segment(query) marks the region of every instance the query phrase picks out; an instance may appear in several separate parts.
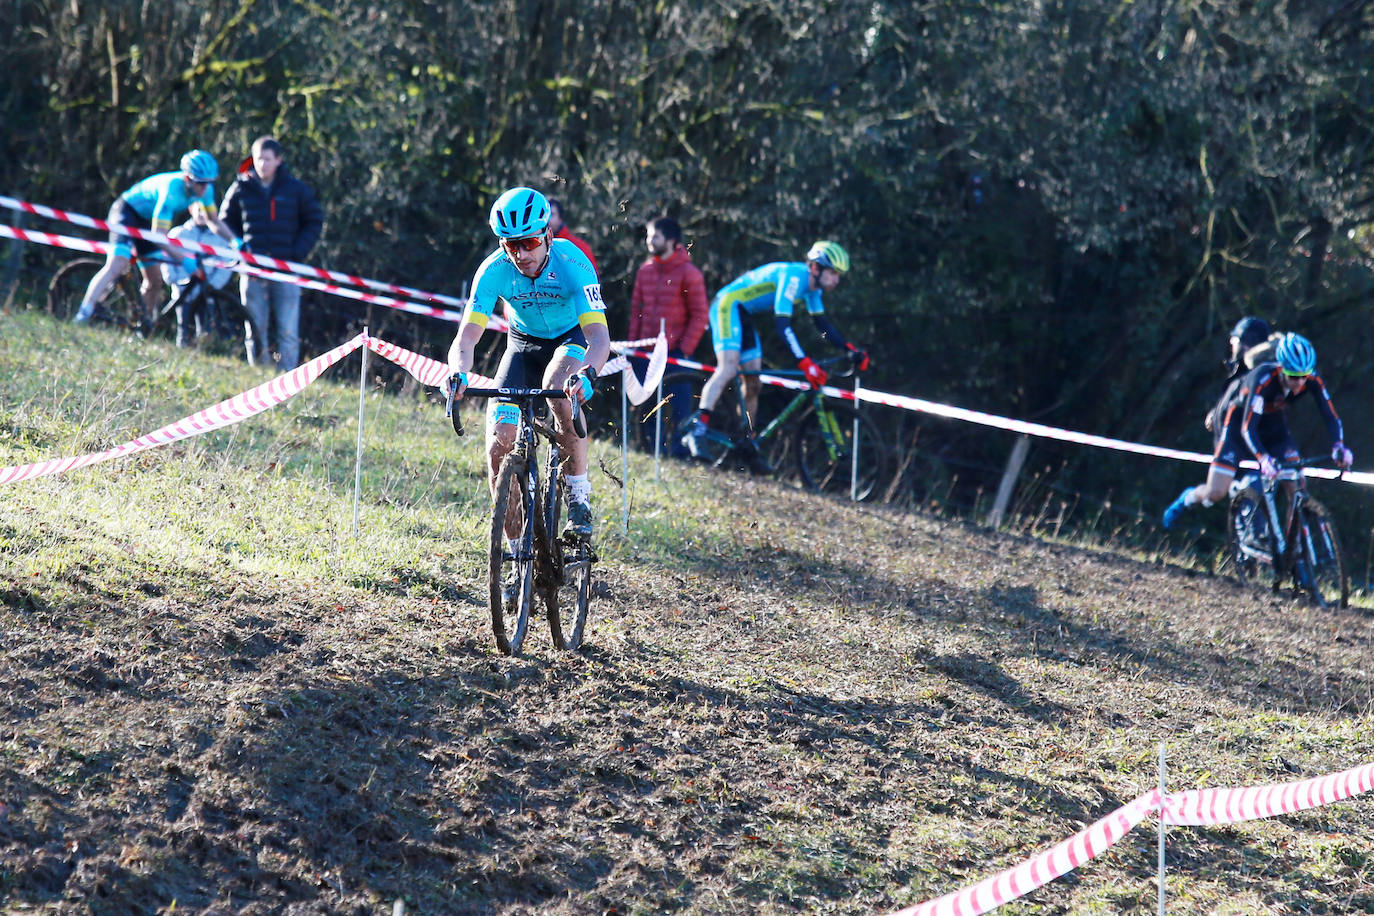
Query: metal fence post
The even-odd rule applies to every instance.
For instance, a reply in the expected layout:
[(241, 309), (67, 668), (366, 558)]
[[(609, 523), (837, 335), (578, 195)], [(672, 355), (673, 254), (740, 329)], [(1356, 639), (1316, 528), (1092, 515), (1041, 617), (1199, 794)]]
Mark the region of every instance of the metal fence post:
[(1165, 792), (1166, 783), (1165, 778), (1165, 744), (1161, 742), (1158, 749), (1159, 793), (1160, 803), (1158, 833), (1158, 910), (1159, 916), (1164, 916), (1165, 912), (1165, 837), (1166, 831), (1164, 806), (1166, 797)]
[(369, 339), (367, 326), (363, 330), (364, 344), (362, 350), (362, 360), (360, 376), (357, 441), (356, 447), (352, 534), (355, 540), (358, 538), (362, 456), (364, 429), (365, 403), (367, 373), (369, 349), (367, 343)]
[[(628, 460), (628, 401), (626, 380), (622, 375), (621, 393), (622, 423), (622, 533), (628, 536), (628, 489), (629, 483)], [(633, 367), (627, 367), (623, 372), (633, 374)]]
[(860, 442), (860, 428), (859, 413), (861, 402), (858, 396), (861, 389), (861, 378), (856, 374), (854, 383), (855, 407), (853, 426), (853, 445), (851, 459), (851, 501), (858, 501), (858, 477)]

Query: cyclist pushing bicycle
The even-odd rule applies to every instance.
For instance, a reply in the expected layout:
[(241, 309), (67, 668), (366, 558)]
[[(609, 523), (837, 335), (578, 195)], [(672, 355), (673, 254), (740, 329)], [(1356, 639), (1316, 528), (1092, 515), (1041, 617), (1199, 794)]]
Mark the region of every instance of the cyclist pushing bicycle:
[(1166, 509), (1162, 518), (1165, 529), (1173, 528), (1184, 511), (1198, 504), (1209, 506), (1227, 497), (1241, 460), (1254, 457), (1266, 482), (1279, 478), (1291, 515), (1297, 471), (1279, 469), (1279, 463), (1296, 464), (1301, 456), (1285, 417), (1288, 404), (1311, 392), (1330, 436), (1332, 462), (1345, 469), (1353, 464), (1353, 454), (1343, 443), (1343, 427), (1324, 382), (1316, 372), (1317, 354), (1308, 339), (1295, 333), (1286, 333), (1277, 341), (1274, 362), (1261, 363), (1244, 375), (1234, 390), (1230, 389), (1213, 415), (1222, 419), (1213, 425), (1215, 449), (1205, 484), (1186, 488)]
[[(592, 384), (609, 355), (609, 334), (599, 282), (588, 259), (572, 242), (552, 238), (548, 230), (550, 210), (547, 198), (537, 190), (521, 186), (504, 192), (491, 207), (489, 224), (500, 245), (478, 266), (464, 317), (448, 354), (455, 402), (464, 396), (477, 345), (498, 302), (503, 302), (510, 327), (507, 345), (495, 378), (494, 388), (562, 388), (569, 399), (550, 401), (560, 452), (567, 456), (563, 474), (569, 497), (567, 533), (589, 541), (595, 528), (590, 502), (591, 487), (587, 472), (587, 440), (576, 435), (572, 421), (572, 398), (580, 404), (592, 396)], [(520, 419), (519, 404), (495, 398), (489, 402), (486, 425), (489, 483), (493, 488), (503, 460), (514, 446)], [(507, 517), (507, 536), (516, 537), (519, 518)]]
[[(109, 210), (107, 222), (166, 233), (182, 214), (204, 213), (207, 223), (215, 233), (237, 248), (240, 243), (232, 231), (217, 218), (213, 184), (218, 175), (218, 164), (210, 153), (197, 149), (186, 153), (180, 160), (180, 170), (156, 174), (138, 182), (120, 195)], [(91, 280), (73, 322), (83, 325), (100, 316), (100, 306), (112, 285), (127, 271), (135, 251), (142, 259), (139, 264), (143, 279), (141, 291), (144, 309), (143, 323), (145, 330), (161, 307), (165, 289), (159, 268), (147, 257), (162, 248), (173, 262), (182, 264), (187, 272), (203, 280), (204, 275), (195, 259), (180, 249), (112, 232), (109, 238), (112, 246), (105, 265)]]
[[(805, 262), (774, 262), (755, 268), (726, 285), (716, 295), (709, 310), (709, 323), (717, 366), (701, 391), (698, 419), (682, 440), (694, 458), (709, 458), (705, 440), (717, 401), (741, 369), (756, 373), (761, 367), (762, 348), (752, 318), (772, 312), (776, 326), (808, 382), (817, 390), (827, 382), (827, 373), (808, 356), (799, 343), (791, 324), (795, 306), (804, 306), (823, 336), (833, 345), (848, 350), (857, 368), (868, 369), (868, 353), (848, 342), (825, 316), (822, 295), (835, 289), (851, 263), (845, 248), (832, 241), (818, 241), (808, 250)], [(751, 421), (756, 414), (761, 382), (755, 374), (744, 376), (745, 406)], [(752, 466), (761, 471), (771, 471), (755, 446), (750, 449)]]

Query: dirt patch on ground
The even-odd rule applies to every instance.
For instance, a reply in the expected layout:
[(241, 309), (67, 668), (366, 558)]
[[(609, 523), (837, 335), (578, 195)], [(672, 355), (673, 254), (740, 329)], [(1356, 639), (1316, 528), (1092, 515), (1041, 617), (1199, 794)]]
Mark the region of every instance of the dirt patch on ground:
[[(42, 584), (0, 581), (4, 604), (0, 734), (0, 900), (8, 910), (81, 913), (389, 913), (398, 899), (413, 913), (879, 913), (954, 889), (1061, 839), (1152, 785), (1156, 742), (1170, 740), (1181, 784), (1286, 780), (1371, 760), (1371, 620), (1355, 612), (1334, 615), (1173, 567), (931, 519), (813, 500), (779, 485), (716, 477), (740, 524), (681, 543), (673, 560), (606, 564), (585, 652), (555, 654), (538, 624), (525, 659), (496, 657), (471, 582), (456, 582), (451, 600), (409, 598), (405, 589), (220, 579), (188, 589), (151, 581), (132, 595), (107, 595), (77, 574), (65, 587), (75, 598), (52, 605)], [(1270, 826), (1181, 835), (1176, 855), (1197, 913), (1228, 899), (1256, 901), (1256, 911), (1373, 912), (1370, 818), (1348, 804)], [(1034, 912), (1139, 912), (1153, 900), (1151, 838), (1144, 835), (1031, 897)], [(1346, 837), (1318, 867), (1306, 839)]]

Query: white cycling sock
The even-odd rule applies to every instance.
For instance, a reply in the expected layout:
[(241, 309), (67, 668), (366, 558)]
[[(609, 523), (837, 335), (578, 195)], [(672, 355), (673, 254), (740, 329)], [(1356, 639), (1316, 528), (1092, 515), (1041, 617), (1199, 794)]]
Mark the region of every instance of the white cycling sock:
[(583, 474), (579, 475), (569, 475), (564, 478), (568, 489), (570, 501), (587, 503), (590, 499), (591, 487), (588, 475)]

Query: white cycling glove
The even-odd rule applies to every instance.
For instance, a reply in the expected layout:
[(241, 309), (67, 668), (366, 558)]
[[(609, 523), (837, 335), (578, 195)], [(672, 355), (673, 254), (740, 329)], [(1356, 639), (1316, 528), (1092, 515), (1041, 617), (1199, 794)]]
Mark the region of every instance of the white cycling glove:
[(1353, 464), (1353, 454), (1341, 441), (1337, 441), (1332, 448), (1332, 459), (1334, 463), (1343, 468), (1350, 468)]
[(1258, 456), (1259, 471), (1262, 477), (1267, 481), (1272, 481), (1278, 477), (1279, 470), (1275, 461), (1271, 456), (1265, 454)]

